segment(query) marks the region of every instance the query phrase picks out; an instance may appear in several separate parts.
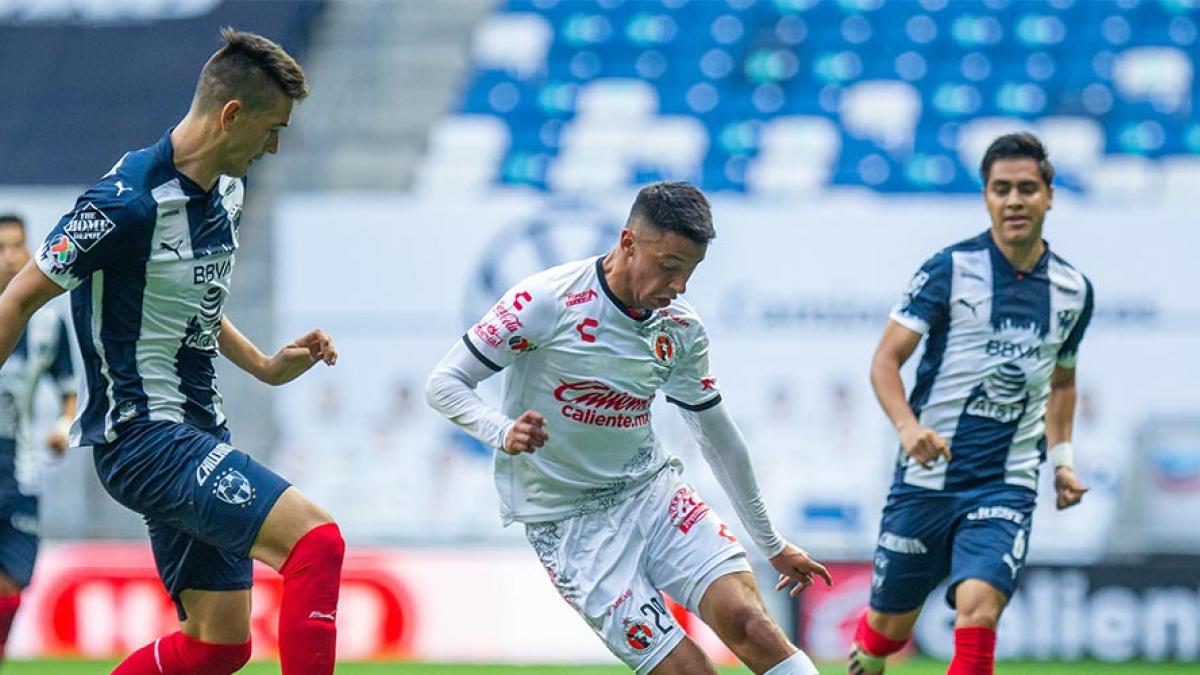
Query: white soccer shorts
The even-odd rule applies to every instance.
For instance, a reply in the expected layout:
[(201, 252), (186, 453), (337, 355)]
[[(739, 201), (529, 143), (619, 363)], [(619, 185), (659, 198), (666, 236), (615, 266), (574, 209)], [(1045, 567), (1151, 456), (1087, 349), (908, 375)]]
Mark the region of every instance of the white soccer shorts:
[(646, 486), (608, 510), (552, 522), (526, 524), (526, 534), (560, 594), (574, 608), (620, 660), (641, 675), (655, 668), (686, 635), (666, 608), (661, 591), (698, 616), (700, 601), (710, 585), (718, 578), (731, 573), (750, 570), (745, 551), (725, 525), (670, 466)]

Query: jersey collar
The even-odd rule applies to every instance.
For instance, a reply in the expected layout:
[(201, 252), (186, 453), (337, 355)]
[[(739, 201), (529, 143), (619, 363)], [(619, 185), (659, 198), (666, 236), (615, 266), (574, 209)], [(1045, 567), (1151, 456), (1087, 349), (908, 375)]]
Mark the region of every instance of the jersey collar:
[(602, 255), (596, 259), (595, 267), (600, 286), (607, 297), (623, 314), (639, 322), (645, 321), (650, 318), (653, 312), (650, 310), (643, 310), (639, 311), (629, 307), (620, 300), (612, 291), (607, 282), (603, 267), (603, 262), (604, 256)]
[(1019, 279), (1027, 277), (1045, 277), (1048, 273), (1048, 265), (1051, 254), (1049, 242), (1043, 239), (1044, 251), (1033, 267), (1029, 272), (1022, 272), (1015, 269), (996, 244), (988, 229), (980, 237), (986, 244), (992, 255), (993, 269), (1000, 269)]

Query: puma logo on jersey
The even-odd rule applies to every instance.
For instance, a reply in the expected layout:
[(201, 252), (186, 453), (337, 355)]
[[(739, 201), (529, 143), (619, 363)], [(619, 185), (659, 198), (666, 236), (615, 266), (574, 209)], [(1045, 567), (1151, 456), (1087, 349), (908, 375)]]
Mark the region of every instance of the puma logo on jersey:
[(132, 191), (132, 188), (124, 186), (123, 181), (119, 180), (115, 182), (115, 186), (117, 190), (116, 196), (118, 197), (126, 191)]
[(160, 242), (160, 249), (169, 251), (175, 254), (179, 260), (182, 260), (182, 256), (179, 250), (183, 243), (182, 239), (173, 245), (165, 242)]
[(965, 306), (971, 310), (973, 316), (977, 317), (977, 307), (979, 303), (971, 303), (964, 299), (961, 298), (956, 301), (956, 304), (961, 304)]

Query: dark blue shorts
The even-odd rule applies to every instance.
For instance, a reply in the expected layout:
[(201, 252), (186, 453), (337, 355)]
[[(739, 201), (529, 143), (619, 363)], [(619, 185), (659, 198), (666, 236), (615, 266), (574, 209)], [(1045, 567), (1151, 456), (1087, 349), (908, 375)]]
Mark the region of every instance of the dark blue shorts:
[(116, 444), (94, 446), (94, 461), (101, 483), (117, 501), (145, 517), (159, 574), (182, 618), (186, 618), (178, 596), (185, 589), (220, 591), (251, 588), (252, 582), (252, 561), (247, 556), (266, 516), (289, 483), (230, 444), (230, 433), (224, 427), (209, 433), (179, 422), (136, 422), (123, 428)]
[(31, 580), (39, 544), (38, 529), (38, 497), (20, 494), (13, 494), (3, 500), (0, 510), (0, 570), (22, 588), (27, 587)]
[(1019, 573), (1025, 559), (1036, 496), (1030, 489), (1007, 485), (994, 485), (951, 493), (927, 490), (891, 493), (883, 513), (880, 536), (875, 552), (870, 606), (878, 612), (903, 613), (922, 607), (927, 595), (946, 577), (950, 578), (946, 601), (954, 608), (954, 591), (958, 583), (967, 579), (977, 579), (992, 585), (1009, 598), (1016, 589)]

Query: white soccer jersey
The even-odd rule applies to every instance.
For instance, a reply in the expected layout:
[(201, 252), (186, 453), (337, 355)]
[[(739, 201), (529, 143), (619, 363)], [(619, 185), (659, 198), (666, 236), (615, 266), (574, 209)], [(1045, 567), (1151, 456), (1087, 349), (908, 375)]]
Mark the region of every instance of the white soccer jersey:
[(893, 490), (913, 487), (940, 490), (962, 489), (1000, 481), (1036, 490), (1038, 468), (1045, 454), (1044, 418), (1051, 377), (1056, 365), (1073, 368), (1082, 338), (1090, 320), (1093, 306), (1093, 289), (1085, 276), (1048, 249), (1029, 273), (1015, 271), (987, 232), (939, 252), (920, 268), (891, 317), (896, 323), (928, 336), (909, 403), (922, 425), (933, 429), (950, 443), (953, 460), (937, 462), (928, 470), (902, 452)]
[(650, 426), (650, 405), (660, 389), (671, 403), (693, 410), (709, 409), (721, 400), (708, 364), (708, 341), (698, 316), (687, 302), (678, 298), (664, 309), (637, 313), (622, 304), (610, 290), (604, 277), (600, 256), (559, 266), (534, 275), (515, 285), (462, 339), (474, 355), (492, 370), (508, 369), (501, 411), (512, 419), (531, 409), (546, 417), (547, 444), (535, 452), (510, 455), (502, 451), (495, 454), (495, 478), (506, 523), (551, 521), (606, 509), (653, 477), (674, 459), (659, 446)]

